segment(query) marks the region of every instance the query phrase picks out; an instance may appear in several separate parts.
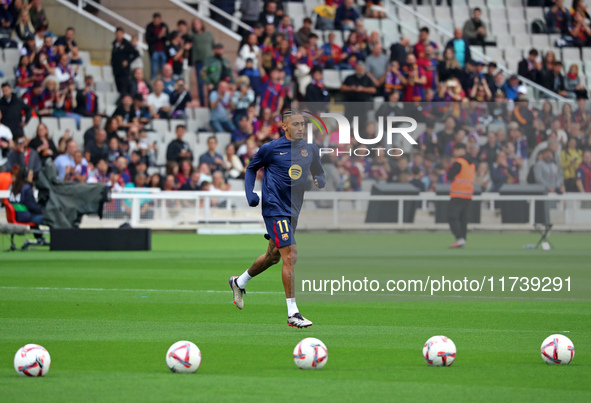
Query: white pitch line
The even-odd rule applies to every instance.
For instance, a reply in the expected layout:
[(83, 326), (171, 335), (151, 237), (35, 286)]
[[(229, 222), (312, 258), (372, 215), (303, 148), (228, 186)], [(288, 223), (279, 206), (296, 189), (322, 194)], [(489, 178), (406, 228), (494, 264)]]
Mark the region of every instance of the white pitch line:
[[(158, 289), (120, 289), (98, 288), (84, 288), (62, 287), (24, 287), (0, 286), (0, 289), (15, 290), (37, 290), (68, 291), (83, 291), (106, 292), (136, 292), (140, 293), (145, 292), (155, 292), (178, 293), (223, 293), (230, 294), (231, 290), (226, 291), (218, 290), (176, 290), (164, 289), (166, 290)], [(279, 292), (249, 291), (249, 293), (258, 294), (283, 294), (283, 292)]]

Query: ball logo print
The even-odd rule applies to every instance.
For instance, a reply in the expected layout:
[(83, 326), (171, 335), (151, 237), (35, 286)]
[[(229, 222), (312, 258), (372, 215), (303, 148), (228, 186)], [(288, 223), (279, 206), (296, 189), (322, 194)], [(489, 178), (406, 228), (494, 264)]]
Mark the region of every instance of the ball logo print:
[(20, 376), (35, 377), (40, 377), (45, 375), (48, 373), (51, 363), (51, 359), (47, 350), (42, 346), (35, 344), (27, 344), (18, 350), (14, 358), (14, 367), (16, 371)]
[(568, 337), (558, 334), (550, 336), (544, 340), (541, 346), (541, 355), (543, 360), (550, 365), (568, 365), (574, 357), (575, 351), (574, 345)]
[(423, 356), (428, 365), (433, 366), (451, 366), (455, 360), (456, 356), (456, 347), (452, 340), (444, 336), (433, 336), (424, 344), (423, 351)]
[(166, 362), (170, 370), (175, 373), (193, 373), (197, 371), (201, 363), (201, 353), (198, 347), (193, 343), (189, 341), (179, 341), (172, 345), (167, 352), (166, 357)]

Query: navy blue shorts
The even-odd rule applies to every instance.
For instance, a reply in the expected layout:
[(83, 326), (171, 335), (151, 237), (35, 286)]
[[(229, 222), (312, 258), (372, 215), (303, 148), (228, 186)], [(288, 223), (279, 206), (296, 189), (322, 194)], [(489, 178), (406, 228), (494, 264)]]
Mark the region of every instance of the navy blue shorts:
[[(289, 217), (263, 217), (267, 231), (265, 238), (273, 240), (277, 248), (296, 244), (294, 234), (297, 225), (297, 221), (293, 220)], [(292, 220), (294, 225), (292, 227)]]

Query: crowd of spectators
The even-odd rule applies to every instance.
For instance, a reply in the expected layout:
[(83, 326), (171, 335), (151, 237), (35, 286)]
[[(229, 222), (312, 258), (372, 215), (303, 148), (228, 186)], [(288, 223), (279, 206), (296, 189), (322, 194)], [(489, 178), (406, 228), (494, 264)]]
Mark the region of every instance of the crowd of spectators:
[[(504, 183), (543, 183), (549, 191), (591, 191), (591, 111), (587, 111), (587, 91), (578, 76), (578, 65), (569, 66), (567, 75), (552, 51), (541, 56), (535, 48), (517, 65), (519, 74), (561, 95), (578, 101), (561, 105), (558, 111), (552, 102), (529, 104), (527, 90), (516, 75), (506, 75), (492, 62), (485, 65), (470, 55), (470, 44), (491, 46), (479, 8), (474, 10), (472, 16), (447, 44), (434, 42), (427, 27), (421, 28), (417, 44), (404, 37), (397, 43), (383, 43), (379, 32), (366, 32), (364, 18), (381, 17), (380, 8), (359, 7), (351, 0), (329, 2), (335, 10), (334, 29), (323, 41), (307, 16), (297, 31), (290, 16), (285, 14), (282, 2), (266, 1), (259, 13), (252, 13), (258, 2), (243, 1), (243, 20), (254, 27), (251, 31), (242, 30), (243, 39), (233, 64), (227, 59), (223, 43), (216, 43), (201, 21), (178, 21), (172, 30), (157, 12), (146, 28), (149, 66), (144, 66), (137, 36), (128, 41), (122, 27), (117, 29), (112, 46), (111, 65), (119, 99), (112, 116), (101, 116), (93, 76), (78, 77), (81, 72), (75, 29), (69, 28), (59, 38), (48, 31), (40, 0), (33, 1), (20, 21), (33, 27), (34, 37), (24, 34), (14, 88), (7, 84), (2, 85), (0, 140), (1, 153), (0, 168), (9, 169), (16, 163), (28, 167), (31, 182), (47, 160), (52, 159), (62, 180), (105, 183), (117, 190), (127, 187), (154, 187), (166, 190), (208, 190), (216, 193), (230, 189), (229, 180), (243, 179), (245, 170), (261, 145), (282, 136), (280, 113), (286, 108), (311, 103), (325, 107), (332, 101), (372, 103), (378, 97), (384, 97), (373, 116), (405, 115), (414, 117), (426, 127), (417, 139), (421, 146), (398, 158), (382, 155), (360, 156), (347, 151), (366, 147), (355, 143), (348, 147), (334, 145), (335, 133), (317, 134), (318, 145), (342, 147), (341, 153), (323, 157), (329, 190), (358, 191), (365, 180), (412, 183), (423, 191), (434, 190), (436, 183), (445, 183), (454, 143), (465, 142), (472, 159), (477, 163), (477, 182), (485, 190), (498, 191)], [(162, 149), (150, 139), (153, 119), (186, 119), (188, 108), (209, 107), (209, 122), (199, 122), (204, 131), (231, 133), (231, 142), (219, 145), (215, 134), (207, 139), (207, 152), (194, 156), (186, 124), (173, 124), (176, 138)], [(58, 138), (41, 122), (33, 139), (24, 138), (23, 127), (32, 116), (73, 117), (78, 123), (82, 117), (94, 117), (93, 126), (85, 132), (83, 144), (77, 144), (67, 132)], [(325, 70), (352, 70), (337, 91), (327, 90), (324, 79)], [(191, 74), (195, 74), (198, 96), (193, 100), (184, 72), (186, 65), (192, 66)], [(362, 118), (362, 136), (373, 137), (378, 130), (375, 120)], [(166, 167), (157, 173), (155, 168), (158, 153), (166, 154)], [(343, 46), (339, 46), (337, 35), (343, 35)]]

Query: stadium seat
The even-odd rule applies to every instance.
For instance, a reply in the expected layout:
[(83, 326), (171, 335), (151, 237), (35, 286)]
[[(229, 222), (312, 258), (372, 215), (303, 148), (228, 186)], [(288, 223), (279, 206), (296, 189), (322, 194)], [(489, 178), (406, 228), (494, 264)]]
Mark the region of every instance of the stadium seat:
[(501, 60), (504, 60), (501, 48), (497, 47), (486, 47), (485, 49), (486, 55), (498, 64)]
[(504, 0), (487, 0), (487, 6), (489, 10), (489, 12), (493, 10), (499, 9), (503, 9), (503, 11), (505, 7)]
[(381, 30), (379, 19), (365, 19), (364, 22), (365, 29), (366, 29), (368, 33), (370, 33), (374, 31), (376, 31), (380, 32)]
[(481, 9), (482, 10), (486, 11), (487, 6), (486, 5), (485, 0), (468, 0), (468, 5), (470, 9), (471, 10), (477, 7)]
[(194, 111), (195, 115), (195, 119), (198, 123), (198, 127), (201, 128), (209, 128), (210, 112), (211, 111), (207, 108), (195, 108)]
[(339, 71), (330, 69), (326, 69), (325, 71), (324, 69), (324, 81), (327, 89), (336, 89), (340, 88), (341, 84), (340, 78), (339, 75)]
[(199, 123), (197, 120), (193, 119), (188, 119), (186, 123), (187, 125), (187, 133), (197, 133), (197, 132), (199, 128)]
[(114, 78), (113, 73), (112, 66), (108, 65), (103, 65), (102, 68), (102, 74), (103, 80), (107, 82), (114, 83)]
[(532, 46), (538, 50), (538, 52), (540, 48), (548, 48), (549, 44), (548, 40), (548, 36), (546, 34), (543, 34), (539, 35), (533, 35), (531, 36)]
[(101, 66), (90, 65), (86, 65), (84, 68), (85, 70), (85, 74), (88, 75), (92, 76), (94, 78), (95, 84), (100, 81), (102, 81), (102, 75)]
[(216, 150), (220, 154), (224, 155), (225, 151), (225, 147), (231, 142), (231, 133), (224, 132), (221, 132), (214, 134), (218, 141), (218, 144)]
[[(509, 23), (509, 27), (511, 34), (515, 36), (520, 35), (526, 35), (527, 33), (527, 24), (526, 24), (522, 21), (518, 21), (510, 20)], [(532, 39), (536, 37), (546, 37), (546, 42), (547, 40), (547, 36), (545, 35), (536, 35), (532, 37)]]
[(37, 117), (32, 117), (24, 128), (24, 132), (26, 137), (30, 139), (31, 139), (36, 136), (37, 126), (38, 128), (39, 122), (39, 118)]
[(170, 120), (170, 129), (172, 132), (176, 132), (176, 127), (179, 125), (185, 125), (185, 127), (187, 126), (186, 122), (184, 120), (176, 119), (172, 119), (174, 120)]
[(84, 66), (88, 66), (91, 65), (90, 51), (79, 51), (79, 57), (80, 57), (82, 61)]
[(111, 82), (101, 81), (96, 81), (95, 84), (95, 92), (108, 92), (106, 93), (112, 92), (114, 88), (113, 84)]
[(58, 138), (61, 137), (62, 133), (60, 131), (58, 118), (54, 117), (47, 117), (45, 116), (41, 118), (41, 122), (45, 124), (47, 127), (50, 137)]
[(516, 35), (518, 36), (513, 36), (513, 43), (516, 48), (527, 49), (531, 48), (531, 37), (528, 35)]
[(355, 70), (341, 70), (340, 72), (339, 70), (340, 81), (343, 82), (348, 77), (354, 74), (355, 74)]
[(96, 93), (99, 103), (99, 113), (104, 114), (106, 109), (107, 101), (105, 93)]
[(544, 10), (542, 7), (526, 7), (525, 10), (526, 24), (529, 23), (533, 22), (534, 20), (539, 19), (543, 21), (545, 21)]
[(155, 119), (153, 120), (152, 121), (152, 126), (153, 130), (159, 133), (165, 133), (169, 132), (169, 122), (165, 119)]
[(579, 48), (563, 48), (561, 49), (562, 53), (562, 59), (567, 60), (575, 60), (579, 61), (581, 57), (580, 56), (580, 52)]
[(439, 23), (442, 20), (452, 20), (451, 9), (452, 8), (444, 7), (434, 7), (433, 10), (434, 15), (434, 19)]
[(59, 119), (59, 122), (60, 132), (65, 134), (66, 130), (69, 130), (71, 136), (74, 137), (75, 134), (78, 130), (76, 126), (76, 122), (74, 118), (63, 117)]
[(3, 53), (4, 63), (8, 65), (13, 66), (13, 69), (17, 66), (21, 55), (19, 49), (13, 48), (4, 48)]
[(524, 11), (522, 6), (519, 6), (515, 7), (507, 7), (507, 17), (508, 21), (515, 21), (523, 23), (525, 23), (524, 15)]
[(89, 117), (82, 117), (80, 121), (80, 132), (81, 132), (83, 136), (85, 132), (93, 126), (93, 118)]
[[(434, 8), (429, 5), (420, 5), (416, 7), (416, 9), (417, 13), (424, 17), (431, 19), (433, 19), (433, 9)], [(443, 9), (441, 10), (445, 10), (447, 9)], [(448, 12), (448, 16), (449, 18), (449, 14)], [(368, 21), (368, 19), (365, 20)]]
[(285, 8), (285, 13), (288, 15), (293, 16), (294, 19), (298, 19), (303, 20), (304, 16), (309, 15), (305, 13), (304, 8), (304, 4), (302, 3), (284, 2)]
[(107, 104), (105, 108), (105, 114), (109, 116), (113, 115), (117, 107), (116, 105), (111, 104)]
[(107, 91), (109, 92), (104, 92), (105, 100), (105, 102), (109, 105), (116, 105), (118, 101), (120, 96), (119, 93), (115, 92)]

